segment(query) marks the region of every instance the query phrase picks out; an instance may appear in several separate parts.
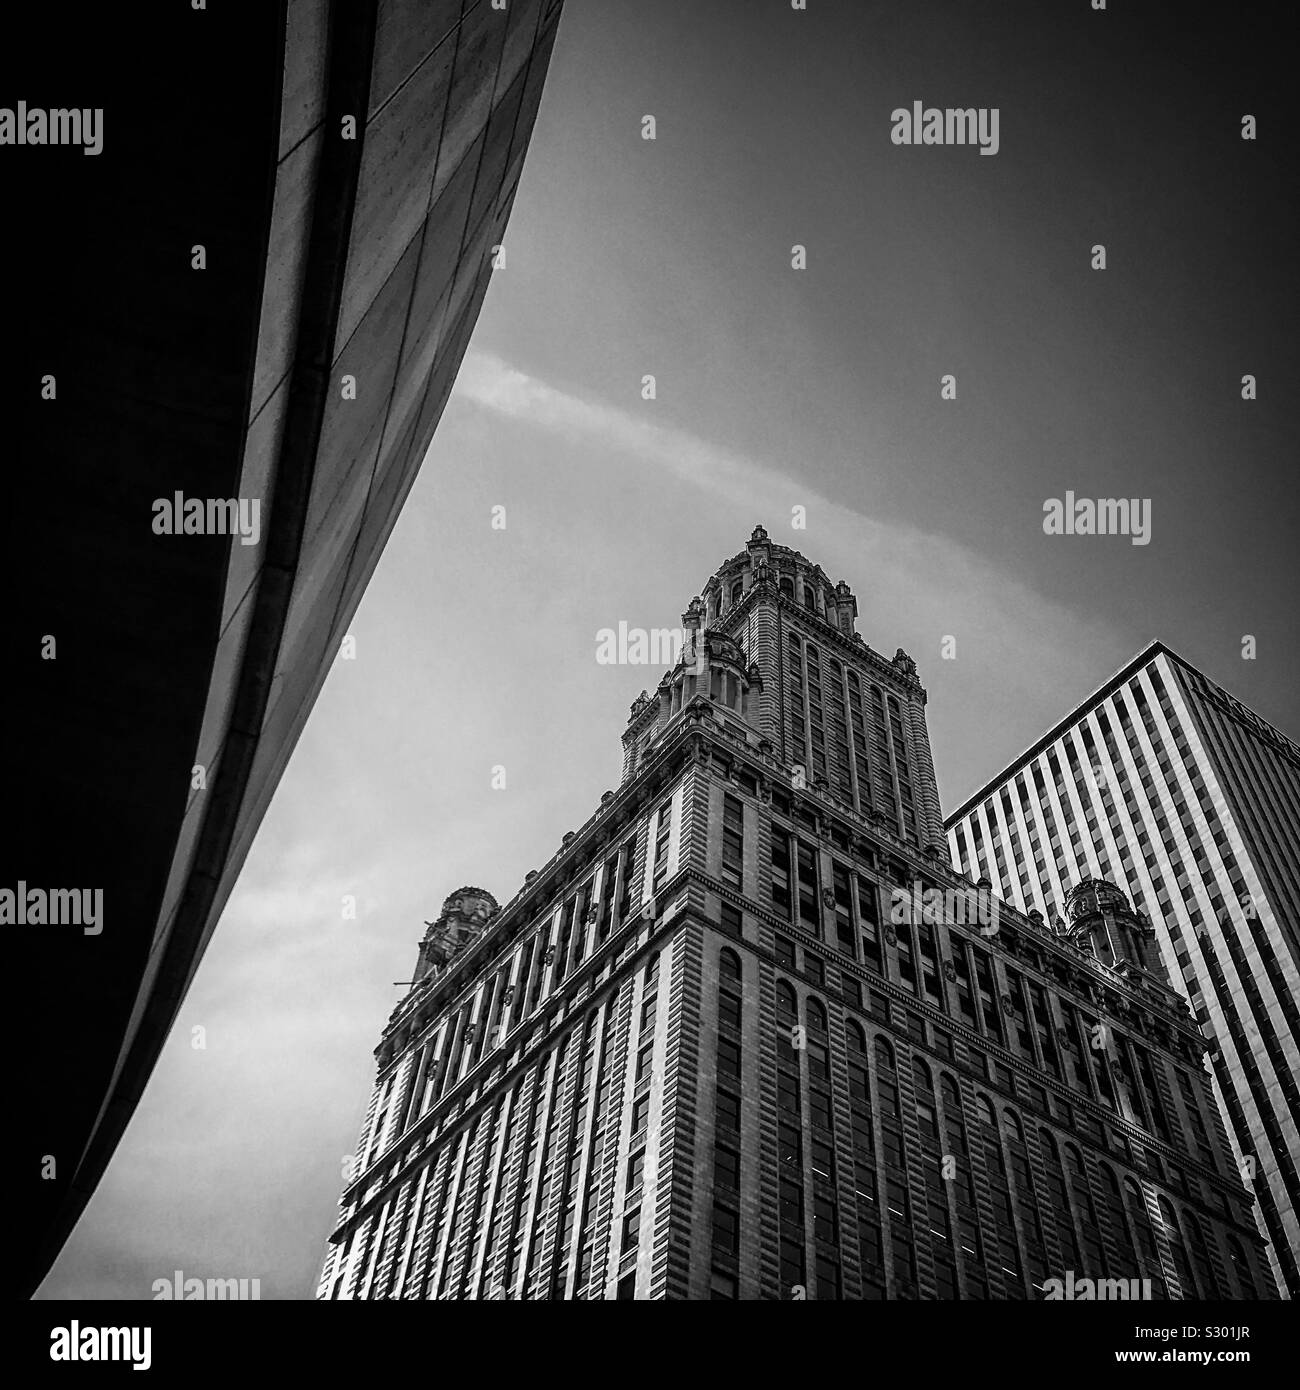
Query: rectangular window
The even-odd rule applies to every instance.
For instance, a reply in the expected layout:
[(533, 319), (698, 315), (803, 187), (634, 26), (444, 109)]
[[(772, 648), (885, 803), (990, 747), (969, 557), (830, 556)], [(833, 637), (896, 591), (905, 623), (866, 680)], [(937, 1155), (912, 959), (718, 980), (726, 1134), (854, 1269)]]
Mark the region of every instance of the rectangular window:
[(640, 1213), (639, 1208), (626, 1214), (623, 1220), (621, 1244), (621, 1253), (626, 1253), (637, 1247), (639, 1236)]
[(738, 1285), (736, 1277), (721, 1271), (713, 1270), (711, 1274), (710, 1285), (710, 1301), (719, 1300), (734, 1301), (738, 1299)]
[(726, 1207), (715, 1204), (713, 1208), (712, 1233), (712, 1247), (715, 1252), (734, 1255), (739, 1253), (739, 1218), (736, 1212)]
[(806, 1282), (806, 1267), (805, 1252), (802, 1239), (783, 1237), (780, 1243), (780, 1276), (783, 1289), (787, 1291)]
[(832, 1130), (832, 1117), (830, 1096), (819, 1091), (810, 1089), (810, 1112), (812, 1123), (827, 1130)]
[(631, 1133), (635, 1136), (645, 1129), (648, 1122), (651, 1105), (651, 1099), (649, 1093), (644, 1093), (633, 1102), (631, 1124)]
[(714, 1187), (723, 1187), (734, 1191), (740, 1188), (740, 1153), (718, 1145), (715, 1149), (714, 1164)]
[[(633, 867), (635, 852), (635, 839), (630, 839), (624, 845), (621, 852), (621, 862), (619, 870), (619, 880), (617, 914), (620, 924), (627, 920), (631, 908)], [(603, 941), (608, 934), (608, 925), (602, 933), (598, 933), (599, 939)]]
[(641, 1186), (645, 1159), (645, 1150), (641, 1149), (629, 1156), (627, 1176), (627, 1191), (631, 1193)]
[(719, 993), (719, 1019), (722, 1024), (737, 1029), (741, 1028), (742, 1016), (742, 999), (722, 989)]
[(887, 1125), (882, 1125), (882, 1138), (883, 1156), (887, 1165), (900, 1171), (905, 1170), (905, 1158), (903, 1140), (901, 1132)]
[(825, 971), (823, 961), (805, 949), (804, 957), (805, 961), (804, 973), (810, 981), (819, 986), (824, 987), (825, 983)]
[(774, 939), (775, 958), (778, 966), (791, 970), (795, 969), (795, 948), (792, 942), (778, 934)]
[(739, 1044), (727, 1038), (720, 1038), (718, 1042), (718, 1074), (736, 1078), (741, 1077), (741, 1049)]
[(720, 1088), (717, 1093), (716, 1118), (716, 1123), (719, 1128), (739, 1131), (741, 1126), (740, 1117), (740, 1101), (738, 1097)]
[(666, 879), (668, 866), (668, 855), (671, 825), (671, 801), (663, 804), (658, 813), (656, 828), (653, 886), (656, 892)]
[(818, 1239), (834, 1244), (838, 1238), (837, 1215), (835, 1202), (817, 1195), (814, 1199), (814, 1234)]
[(723, 835), (721, 876), (724, 883), (737, 888), (743, 887), (743, 856), (744, 832), (743, 803), (736, 797), (724, 794), (723, 803)]
[(832, 865), (833, 893), (835, 904), (836, 944), (838, 949), (852, 959), (856, 957), (856, 946), (850, 875), (846, 867), (838, 863)]
[(877, 1088), (883, 1115), (896, 1119), (901, 1118), (899, 1094), (898, 1088), (895, 1082), (882, 1076), (878, 1072), (877, 1079)]
[(820, 916), (818, 898), (816, 851), (810, 846), (799, 840), (797, 847), (798, 886), (799, 900), (799, 922), (805, 929), (815, 934), (820, 934)]
[(647, 1044), (638, 1051), (635, 1078), (635, 1083), (639, 1084), (649, 1079), (651, 1074), (654, 1049), (653, 1044)]
[(789, 920), (791, 913), (791, 875), (790, 838), (786, 832), (774, 827), (771, 834), (771, 898), (774, 911), (782, 918)]
[(802, 1140), (801, 1131), (798, 1126), (782, 1121), (779, 1125), (778, 1133), (779, 1147), (779, 1160), (783, 1166), (802, 1168)]
[(895, 928), (897, 936), (897, 954), (899, 978), (908, 989), (915, 992), (916, 984), (916, 976), (911, 933), (911, 929), (906, 923), (898, 923)]
[(811, 1166), (814, 1174), (828, 1181), (834, 1181), (834, 1151), (832, 1146), (820, 1140), (814, 1139), (811, 1146), (812, 1158)]
[(720, 927), (724, 934), (735, 939), (741, 939), (743, 918), (740, 910), (727, 903), (723, 903), (721, 907)]
[[(618, 864), (618, 855), (614, 854), (608, 858), (603, 868), (597, 924), (597, 941), (604, 941), (608, 936), (612, 925)], [(586, 930), (585, 923), (580, 920), (573, 958), (575, 964), (582, 959), (583, 943)]]
[(780, 1069), (777, 1076), (778, 1086), (778, 1104), (783, 1109), (798, 1115), (801, 1109), (800, 1100), (800, 1082), (798, 1076)]

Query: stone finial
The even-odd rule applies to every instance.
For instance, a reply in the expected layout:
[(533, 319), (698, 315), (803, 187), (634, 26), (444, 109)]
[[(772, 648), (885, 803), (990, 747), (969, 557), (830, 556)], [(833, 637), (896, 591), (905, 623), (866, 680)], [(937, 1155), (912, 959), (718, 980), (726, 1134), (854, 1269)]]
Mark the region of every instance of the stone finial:
[(896, 652), (892, 664), (899, 668), (905, 676), (915, 679), (917, 675), (917, 667), (915, 661), (900, 647)]
[(769, 542), (769, 535), (763, 526), (760, 524), (755, 526), (750, 539), (750, 544), (763, 544)]

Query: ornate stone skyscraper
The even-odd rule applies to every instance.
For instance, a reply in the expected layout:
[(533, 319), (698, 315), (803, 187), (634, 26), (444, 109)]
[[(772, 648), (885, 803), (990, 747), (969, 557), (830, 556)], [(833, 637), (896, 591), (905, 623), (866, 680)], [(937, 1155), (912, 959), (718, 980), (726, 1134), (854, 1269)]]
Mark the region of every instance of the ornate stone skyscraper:
[(414, 984), (383, 1031), (375, 1089), (320, 1281), (320, 1298), (736, 1299), (1031, 1298), (1100, 1279), (1148, 1279), (1156, 1297), (1275, 1297), (1273, 1284), (1200, 1062), (1205, 1043), (1151, 950), (1151, 928), (1113, 885), (1095, 880), (1076, 886), (1057, 925), (1001, 906), (948, 865), (917, 668), (901, 650), (888, 660), (862, 642), (853, 593), (759, 528), (687, 608), (682, 659), (630, 710), (620, 785), (503, 908), (478, 887), (452, 893), (421, 943)]

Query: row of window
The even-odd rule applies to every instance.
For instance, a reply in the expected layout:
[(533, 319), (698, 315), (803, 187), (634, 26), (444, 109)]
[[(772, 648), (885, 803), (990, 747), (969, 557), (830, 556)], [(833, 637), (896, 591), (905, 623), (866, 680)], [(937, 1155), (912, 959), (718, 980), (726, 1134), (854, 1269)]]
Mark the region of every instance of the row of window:
[[(1214, 799), (1157, 664), (1152, 662), (1061, 738), (1068, 778), (1054, 747), (1028, 769), (1041, 795), (1034, 815), (1023, 771), (1014, 778), (1020, 821), (1005, 786), (1000, 792), (1001, 825), (992, 798), (982, 803), (1004, 892), (1012, 883), (1001, 848), (1003, 825), (1009, 837), (1022, 899), (1029, 903), (1046, 892), (1046, 867), (1065, 877), (1095, 872), (1128, 886), (1140, 898), (1143, 877), (1153, 886), (1157, 917), (1169, 931), (1174, 960), (1201, 1025), (1229, 1035), (1233, 1055), (1215, 1060), (1225, 1102), (1244, 1152), (1257, 1152), (1261, 1129), (1285, 1190), (1300, 1184), (1286, 1116), (1280, 1115), (1275, 1096), (1279, 1086), (1291, 1113), (1300, 1112), (1300, 1088), (1274, 1008), (1293, 1032), (1300, 1030), (1300, 1014), (1261, 917), (1252, 902)], [(960, 863), (985, 865), (979, 810), (955, 828), (954, 845)], [(1284, 1251), (1287, 1244), (1271, 1193), (1260, 1187), (1261, 1211), (1275, 1244)], [(1254, 798), (1262, 787), (1282, 784), (1266, 775), (1241, 793)], [(1026, 874), (1023, 824), (1026, 828), (1036, 879)], [(1046, 796), (1041, 764), (1055, 782), (1055, 804)], [(1045, 856), (1037, 827), (1041, 821), (1050, 837), (1050, 862)], [(1207, 931), (1206, 901), (1218, 927)], [(971, 857), (964, 828), (969, 823), (975, 851)], [(1119, 862), (1112, 862), (1107, 840), (1113, 842)], [(1207, 991), (1218, 1006), (1213, 1014), (1205, 998)], [(1064, 854), (1061, 826), (1071, 846)]]
[[(875, 1037), (875, 1105), (872, 1101), (867, 1035), (855, 1021), (845, 1021), (848, 1056), (846, 1088), (851, 1114), (854, 1174), (860, 1225), (871, 1221), (877, 1209), (873, 1115), (879, 1122), (895, 1297), (915, 1295), (913, 1221), (928, 1220), (941, 1297), (958, 1296), (947, 1195), (951, 1189), (970, 1294), (984, 1296), (972, 1165), (968, 1158), (963, 1111), (955, 1078), (941, 1071), (945, 1141), (942, 1146), (932, 1071), (924, 1059), (913, 1059), (913, 1094), (928, 1191), (911, 1192), (894, 1049), (884, 1036)], [(1164, 1289), (1146, 1200), (1134, 1175), (1124, 1178), (1124, 1217), (1113, 1199), (1120, 1191), (1113, 1169), (1103, 1162), (1097, 1168), (1118, 1254), (1104, 1255), (1079, 1149), (1067, 1142), (1063, 1145), (1069, 1170), (1076, 1177), (1074, 1213), (1052, 1178), (1061, 1163), (1056, 1140), (1046, 1127), (1038, 1131), (1047, 1184), (1032, 1179), (1025, 1131), (1017, 1113), (1005, 1107), (1000, 1131), (992, 1100), (982, 1092), (974, 1093), (975, 1114), (983, 1137), (984, 1170), (995, 1215), (995, 1246), (986, 1253), (999, 1262), (1007, 1295), (1026, 1297), (1025, 1270), (1034, 1290), (1049, 1276), (1043, 1221), (1057, 1219), (1060, 1251), (1095, 1277), (1136, 1277), (1133, 1258), (1157, 1288)], [(786, 1167), (803, 1168), (803, 1123), (810, 1124), (809, 1164), (815, 1184), (812, 1233), (816, 1241), (834, 1241), (836, 1160), (827, 1015), (824, 1005), (810, 994), (805, 1001), (805, 1028), (798, 1027), (794, 990), (789, 982), (778, 980), (778, 1102), (785, 1114), (780, 1127), (780, 1159)], [(1181, 1224), (1169, 1197), (1155, 1193), (1160, 1229), (1170, 1248), (1183, 1297), (1221, 1297), (1220, 1285), (1208, 1256), (1200, 1219), (1185, 1208)], [(1232, 1232), (1223, 1235), (1241, 1296), (1256, 1297), (1253, 1276), (1242, 1245)], [(782, 1212), (790, 1227), (803, 1227), (803, 1191), (793, 1176), (782, 1176)], [(883, 1296), (884, 1274), (878, 1263), (861, 1269), (870, 1296)], [(860, 1233), (862, 1249), (880, 1251), (879, 1238)], [(724, 952), (720, 972), (732, 977), (738, 965)], [(1027, 1256), (1022, 1262), (1013, 1205)], [(1196, 1259), (1189, 1263), (1183, 1224)], [(807, 1080), (807, 1107), (801, 1103), (804, 1074)]]
[(902, 709), (897, 698), (872, 683), (865, 701), (860, 676), (793, 630), (787, 634), (785, 697), (786, 717), (786, 760), (791, 766), (804, 769), (807, 783), (825, 790), (860, 815), (883, 815), (896, 833), (912, 843), (918, 843), (917, 822)]
[[(833, 946), (845, 957), (888, 979), (1006, 1049), (1020, 1055), (1034, 1069), (1061, 1081), (1166, 1141), (1172, 1140), (1211, 1168), (1216, 1166), (1213, 1150), (1163, 1101), (1156, 1073), (1162, 1063), (1141, 1044), (991, 954), (945, 923), (927, 922), (908, 905), (906, 921), (891, 921), (887, 932), (881, 926), (877, 884), (831, 858), (831, 907), (823, 908), (819, 852), (814, 844), (775, 825), (771, 836), (770, 895), (773, 911)], [(804, 950), (804, 972), (816, 984), (825, 985), (825, 964), (812, 950)], [(795, 968), (795, 945), (777, 933), (775, 947), (777, 965)], [(842, 971), (849, 995), (860, 994), (860, 983)]]

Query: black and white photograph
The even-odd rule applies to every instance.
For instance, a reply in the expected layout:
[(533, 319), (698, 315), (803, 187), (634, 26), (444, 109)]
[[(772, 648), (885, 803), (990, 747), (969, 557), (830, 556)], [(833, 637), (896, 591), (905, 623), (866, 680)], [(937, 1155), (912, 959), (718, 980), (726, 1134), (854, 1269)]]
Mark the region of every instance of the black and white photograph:
[[(1280, 1375), (1300, 1276), (1300, 382), (1295, 15), (1281, 5), (1141, 0), (156, 0), (16, 6), (0, 50), (0, 148), (10, 536), (18, 610), (9, 638), (11, 817), (0, 897), (11, 984), (11, 1344), (39, 1382), (80, 1361), (161, 1375), (378, 1371), (381, 1341), (460, 1330), (463, 1357), (535, 1324), (521, 1311), (327, 1309), (326, 1303), (891, 1302), (867, 1337), (906, 1338), (915, 1375), (960, 1374), (992, 1343), (1035, 1374), (1155, 1376), (1168, 1364)], [(695, 1330), (687, 1372), (748, 1372)], [(586, 1328), (614, 1352), (630, 1326)]]

